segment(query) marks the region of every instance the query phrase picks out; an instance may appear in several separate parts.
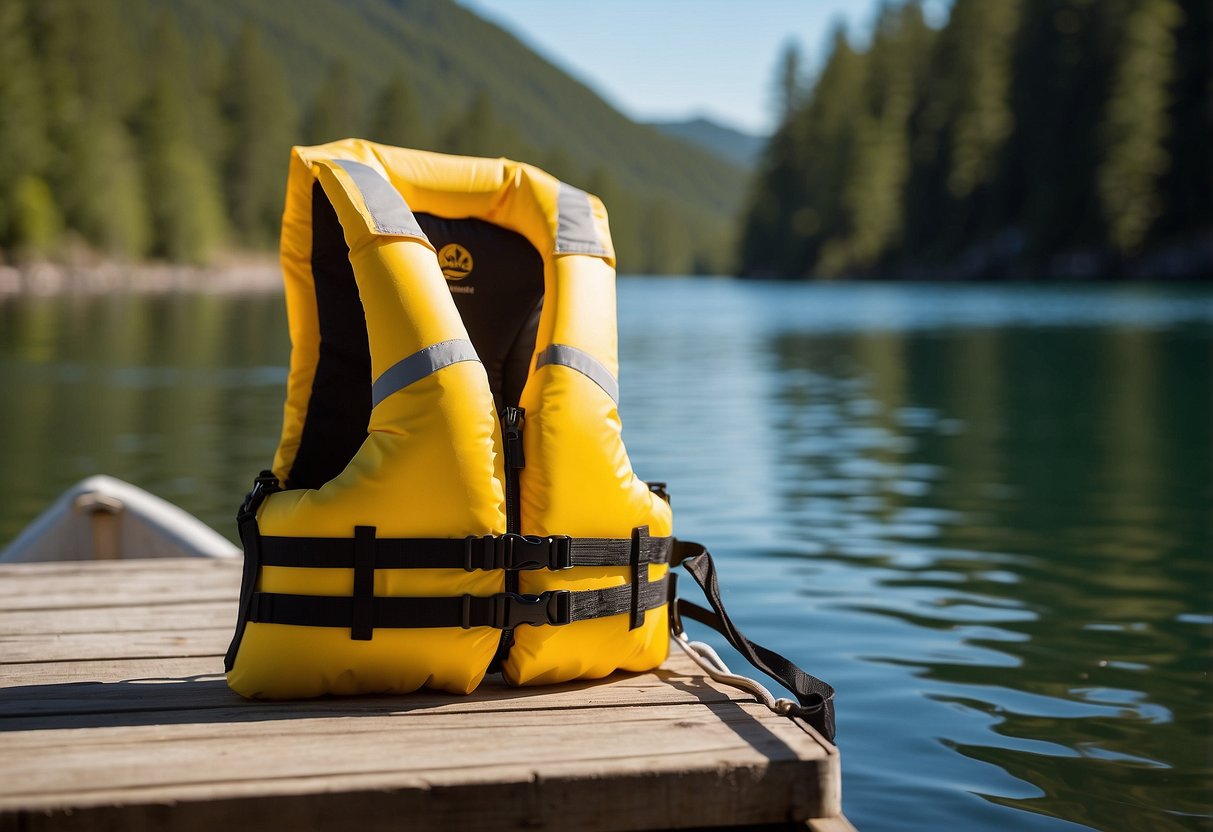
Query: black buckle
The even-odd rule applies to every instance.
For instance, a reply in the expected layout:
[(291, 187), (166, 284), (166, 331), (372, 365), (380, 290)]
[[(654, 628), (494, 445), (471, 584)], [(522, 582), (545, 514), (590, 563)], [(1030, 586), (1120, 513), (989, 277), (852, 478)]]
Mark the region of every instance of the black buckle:
[(237, 515), (238, 520), (247, 515), (255, 515), (265, 498), (271, 494), (282, 490), (277, 477), (270, 470), (264, 470), (255, 478), (253, 487), (246, 495)]
[(464, 570), (469, 572), (477, 570), (534, 570), (541, 569), (558, 570), (571, 568), (571, 537), (564, 535), (553, 535), (545, 537), (509, 533), (501, 535), (471, 536), (465, 538)]
[(500, 629), (514, 628), (524, 624), (535, 626), (550, 625), (563, 625), (571, 622), (571, 593), (566, 590), (544, 591), (537, 595), (523, 595), (508, 592), (493, 596), (494, 604), (493, 614), (494, 626)]

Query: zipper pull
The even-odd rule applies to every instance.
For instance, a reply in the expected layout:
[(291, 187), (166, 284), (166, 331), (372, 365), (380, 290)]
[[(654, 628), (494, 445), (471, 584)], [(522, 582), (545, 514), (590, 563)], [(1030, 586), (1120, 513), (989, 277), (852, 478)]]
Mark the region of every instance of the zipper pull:
[(525, 409), (508, 406), (504, 409), (503, 420), (503, 441), (507, 467), (517, 469), (525, 467), (525, 459), (522, 438), (522, 428), (525, 415)]

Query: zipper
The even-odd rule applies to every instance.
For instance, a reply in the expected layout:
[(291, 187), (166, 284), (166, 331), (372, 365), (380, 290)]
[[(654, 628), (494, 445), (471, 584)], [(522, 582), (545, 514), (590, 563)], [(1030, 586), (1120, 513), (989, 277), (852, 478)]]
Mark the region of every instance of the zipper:
[(507, 533), (521, 534), (519, 479), (519, 472), (525, 465), (522, 437), (522, 433), (525, 409), (507, 406), (504, 410), (502, 418), (503, 428), (503, 439), (505, 462), (505, 484)]
[[(525, 465), (522, 436), (525, 412), (522, 408), (507, 406), (502, 412), (502, 434), (504, 455), (506, 516), (506, 534), (521, 534), (521, 525), (519, 472)], [(513, 643), (513, 629), (503, 628), (497, 650), (489, 670), (498, 673)], [(516, 570), (506, 570), (504, 590), (509, 593), (519, 593), (519, 578)]]

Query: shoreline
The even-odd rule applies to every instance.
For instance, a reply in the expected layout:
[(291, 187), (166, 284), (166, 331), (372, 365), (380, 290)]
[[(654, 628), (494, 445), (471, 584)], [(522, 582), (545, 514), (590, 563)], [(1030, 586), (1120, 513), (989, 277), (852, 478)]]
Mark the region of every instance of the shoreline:
[[(938, 282), (973, 283), (1026, 282), (1204, 282), (1213, 277), (1213, 230), (1189, 240), (1155, 248), (1124, 262), (1103, 249), (1076, 249), (1059, 254), (1044, 262), (1031, 264), (1003, 255), (988, 246), (975, 246), (955, 262), (928, 266), (907, 264), (852, 273), (836, 279), (846, 282), (888, 281), (893, 283)], [(161, 261), (132, 263), (113, 260), (83, 260), (72, 263), (45, 261), (16, 265), (0, 263), (0, 300), (11, 297), (46, 296), (69, 294), (92, 295), (114, 292), (203, 292), (224, 293), (281, 292), (284, 283), (277, 253), (232, 251), (206, 266), (175, 264)], [(765, 279), (774, 281), (811, 282), (822, 278), (794, 277), (776, 274), (716, 275), (741, 280)]]
[(0, 299), (15, 296), (44, 296), (64, 294), (101, 294), (117, 291), (165, 292), (180, 291), (204, 291), (221, 293), (282, 291), (282, 272), (277, 257), (264, 257), (246, 256), (224, 259), (207, 266), (192, 266), (166, 263), (136, 263), (109, 262), (73, 265), (49, 262), (42, 262), (20, 266), (0, 265)]

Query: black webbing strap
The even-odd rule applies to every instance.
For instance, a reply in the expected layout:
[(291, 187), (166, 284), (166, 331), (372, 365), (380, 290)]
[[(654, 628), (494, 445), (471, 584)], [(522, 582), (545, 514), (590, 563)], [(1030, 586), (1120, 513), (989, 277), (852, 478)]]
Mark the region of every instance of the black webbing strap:
[[(375, 565), (377, 569), (438, 568), (463, 569), (467, 571), (502, 569), (514, 570), (557, 569), (587, 566), (634, 566), (635, 542), (632, 538), (586, 538), (555, 535), (545, 537), (512, 534), (456, 538), (375, 538)], [(316, 568), (354, 568), (356, 540), (349, 538), (295, 537), (265, 536), (261, 538), (261, 566)], [(640, 557), (648, 563), (668, 563), (673, 546), (673, 537), (648, 537), (647, 531), (640, 541)]]
[(644, 543), (649, 538), (648, 531), (648, 526), (642, 526), (634, 529), (632, 535), (631, 560), (632, 573), (629, 630), (636, 629), (644, 625), (646, 608), (642, 605), (642, 598), (648, 586), (648, 565)]
[[(632, 612), (633, 606), (633, 586), (624, 585), (605, 589), (575, 591), (571, 593), (572, 620), (577, 621), (604, 617)], [(647, 582), (639, 598), (642, 621), (644, 612), (651, 609), (655, 609), (667, 603), (668, 599), (667, 583), (670, 577), (668, 574), (657, 581)]]
[(681, 617), (690, 618), (706, 625), (720, 633), (754, 666), (794, 693), (800, 706), (790, 714), (804, 719), (832, 743), (835, 735), (834, 689), (823, 681), (806, 673), (788, 659), (749, 640), (735, 627), (724, 608), (721, 598), (714, 564), (709, 552), (701, 544), (676, 540), (673, 564), (684, 566), (703, 591), (710, 605), (711, 610), (679, 598), (671, 614), (671, 626), (677, 634), (681, 632)]
[(224, 660), (225, 672), (231, 671), (245, 630), (251, 602), (259, 572), (259, 537), (255, 513), (242, 512), (238, 519), (238, 531), (244, 552), (244, 557), (238, 615), (235, 631)]
[(244, 559), (237, 621), (233, 637), (225, 656), (225, 672), (231, 672), (247, 624), (249, 611), (259, 574), (261, 562), (261, 541), (256, 516), (257, 510), (268, 495), (281, 489), (276, 476), (270, 470), (264, 470), (255, 478), (253, 487), (247, 494), (237, 513), (238, 532), (244, 551)]
[[(389, 628), (491, 627), (502, 629), (528, 624), (533, 626), (565, 624), (630, 612), (632, 604), (632, 587), (625, 585), (605, 589), (576, 591), (556, 590), (533, 595), (501, 593), (491, 596), (458, 596), (424, 597), (377, 596), (364, 608), (370, 610), (370, 629)], [(248, 620), (259, 623), (341, 628), (349, 628), (353, 638), (359, 606), (356, 596), (321, 596), (255, 592), (250, 599)], [(666, 578), (647, 584), (641, 600), (644, 609), (653, 609), (667, 603)]]
[(375, 527), (363, 526), (356, 526), (354, 540), (354, 574), (351, 625), (351, 639), (368, 641), (372, 639), (374, 623), (374, 587), (376, 563), (376, 550)]

